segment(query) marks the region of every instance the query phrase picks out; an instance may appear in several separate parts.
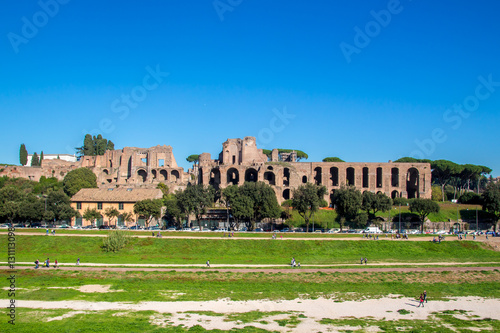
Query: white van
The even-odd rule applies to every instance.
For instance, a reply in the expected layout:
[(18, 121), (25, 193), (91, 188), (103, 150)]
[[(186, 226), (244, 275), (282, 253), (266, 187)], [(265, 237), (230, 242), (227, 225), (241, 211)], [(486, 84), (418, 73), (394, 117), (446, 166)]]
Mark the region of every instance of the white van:
[(377, 227), (369, 227), (367, 228), (362, 232), (367, 233), (382, 233), (382, 231)]

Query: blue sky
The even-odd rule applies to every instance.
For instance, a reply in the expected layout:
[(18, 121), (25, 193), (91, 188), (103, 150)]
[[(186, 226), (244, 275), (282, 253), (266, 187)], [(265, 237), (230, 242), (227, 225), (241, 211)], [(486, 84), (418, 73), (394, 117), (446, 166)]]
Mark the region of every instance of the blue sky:
[(142, 1), (42, 0), (38, 1), (3, 1), (0, 13), (0, 109), (2, 120), (0, 162), (19, 164), (19, 144), (24, 143), (30, 153), (73, 153), (76, 146), (81, 146), (86, 133), (101, 133), (119, 148), (127, 146), (144, 147), (171, 145), (179, 165), (188, 168), (185, 158), (190, 154), (209, 152), (216, 159), (226, 138), (256, 136), (260, 148), (294, 148), (308, 152), (309, 161), (319, 161), (330, 155), (354, 162), (384, 162), (406, 156), (442, 159), (490, 166), (494, 176), (500, 176), (499, 137), (497, 133), (500, 116), (500, 2), (494, 1), (302, 1), (228, 0), (204, 1)]

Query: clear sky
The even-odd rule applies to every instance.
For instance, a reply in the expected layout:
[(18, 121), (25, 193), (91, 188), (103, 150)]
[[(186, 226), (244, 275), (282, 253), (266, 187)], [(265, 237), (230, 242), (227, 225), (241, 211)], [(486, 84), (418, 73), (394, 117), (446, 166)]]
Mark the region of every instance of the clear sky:
[(256, 137), (260, 148), (290, 148), (304, 150), (309, 156), (308, 161), (320, 161), (327, 156), (337, 156), (350, 162), (385, 162), (406, 156), (485, 165), (493, 169), (493, 176), (500, 176), (500, 163), (498, 126), (500, 118), (500, 1), (432, 1), (428, 0), (374, 1), (214, 0), (204, 1), (158, 0), (128, 1), (62, 0), (16, 1), (2, 0), (0, 15), (0, 97), (1, 127), (0, 163), (19, 164), (19, 147), (23, 142), (30, 153), (42, 151), (53, 154), (74, 153), (74, 147), (82, 146), (85, 133), (100, 134), (114, 142), (116, 148), (171, 145), (179, 165), (188, 168), (187, 155), (208, 152), (216, 159), (226, 138)]

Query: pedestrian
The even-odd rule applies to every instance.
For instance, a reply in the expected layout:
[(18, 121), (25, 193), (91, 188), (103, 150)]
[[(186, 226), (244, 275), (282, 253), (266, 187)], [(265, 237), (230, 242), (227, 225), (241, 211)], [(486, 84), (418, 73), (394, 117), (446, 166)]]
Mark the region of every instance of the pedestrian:
[(49, 267), (50, 261), (48, 257), (46, 261), (45, 260), (46, 266), (48, 269)]
[(424, 307), (423, 300), (424, 302), (424, 298), (423, 294), (420, 294), (419, 301), (419, 306), (418, 306), (419, 308), (422, 304), (422, 307)]
[(46, 228), (46, 236), (50, 235), (49, 234), (49, 230), (50, 229)]
[(37, 258), (35, 262), (34, 262), (36, 266), (35, 265), (35, 269), (38, 269), (39, 267), (39, 261)]
[(208, 259), (206, 262), (206, 266), (209, 267), (210, 267), (210, 263)]
[(367, 263), (367, 258), (365, 256), (364, 260), (365, 266)]
[(299, 261), (297, 267), (300, 268), (301, 266)]
[(291, 264), (291, 268), (294, 268), (295, 266), (295, 261), (294, 257), (292, 257)]
[(58, 264), (57, 258), (54, 263), (54, 268), (57, 268)]
[(77, 260), (76, 265), (80, 265), (80, 258), (77, 258)]
[(423, 298), (425, 302), (426, 304), (427, 302), (427, 294), (426, 290), (424, 290), (423, 297)]
[(52, 235), (55, 236), (55, 229), (52, 229)]
[(360, 264), (363, 264), (363, 257), (361, 257), (360, 260)]

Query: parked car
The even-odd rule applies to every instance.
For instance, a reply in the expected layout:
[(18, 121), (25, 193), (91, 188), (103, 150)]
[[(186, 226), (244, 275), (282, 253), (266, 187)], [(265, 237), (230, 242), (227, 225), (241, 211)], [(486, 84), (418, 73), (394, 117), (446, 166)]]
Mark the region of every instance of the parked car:
[(167, 231), (174, 231), (178, 230), (174, 227), (170, 227), (165, 230)]
[(58, 227), (58, 228), (62, 229), (66, 229), (70, 228), (70, 226), (66, 224), (63, 224)]
[(257, 228), (253, 231), (258, 232), (263, 232), (263, 229), (261, 228)]
[(192, 231), (192, 229), (190, 228), (183, 228), (182, 231)]

